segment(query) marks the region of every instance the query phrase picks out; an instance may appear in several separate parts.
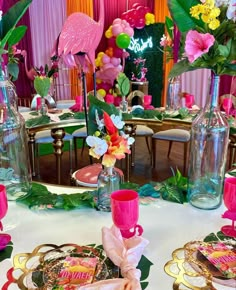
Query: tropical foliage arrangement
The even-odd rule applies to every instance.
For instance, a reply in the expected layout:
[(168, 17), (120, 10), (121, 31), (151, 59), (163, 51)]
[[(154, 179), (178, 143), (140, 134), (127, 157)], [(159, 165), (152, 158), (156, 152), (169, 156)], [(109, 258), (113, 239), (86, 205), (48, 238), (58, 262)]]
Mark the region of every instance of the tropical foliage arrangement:
[(217, 1), (213, 0), (168, 0), (168, 6), (173, 20), (181, 34), (179, 54), (180, 61), (176, 63), (170, 73), (170, 77), (174, 77), (183, 73), (184, 72), (202, 68), (210, 69), (217, 75), (221, 75), (225, 74), (230, 75), (235, 75), (236, 71), (236, 26), (235, 17), (236, 1), (234, 0)]
[(8, 60), (5, 60), (9, 74), (14, 78), (12, 80), (17, 79), (19, 71), (18, 64), (18, 59), (14, 57), (15, 46), (16, 46), (18, 42), (22, 39), (26, 32), (27, 28), (26, 26), (16, 26), (18, 22), (22, 17), (28, 8), (32, 1), (33, 0), (20, 0), (14, 5), (4, 14), (0, 10), (0, 61), (3, 62), (3, 55), (5, 55)]

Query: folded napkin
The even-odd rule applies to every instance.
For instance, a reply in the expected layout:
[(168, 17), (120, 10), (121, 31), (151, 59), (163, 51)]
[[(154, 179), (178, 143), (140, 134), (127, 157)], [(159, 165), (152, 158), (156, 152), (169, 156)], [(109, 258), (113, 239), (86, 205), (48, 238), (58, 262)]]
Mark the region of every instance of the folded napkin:
[(142, 255), (145, 248), (149, 242), (145, 239), (139, 236), (135, 236), (131, 238), (127, 239), (123, 239), (119, 229), (113, 225), (110, 229), (104, 227), (102, 230), (102, 236), (103, 246), (107, 256), (109, 257), (114, 264), (120, 268), (121, 274), (124, 278), (110, 279), (102, 281), (97, 282), (89, 285), (85, 285), (79, 288), (81, 290), (141, 290), (140, 279), (141, 275), (141, 271), (136, 268), (140, 260)]
[(82, 111), (82, 105), (78, 103), (76, 103), (69, 108), (69, 109), (74, 112), (78, 112)]

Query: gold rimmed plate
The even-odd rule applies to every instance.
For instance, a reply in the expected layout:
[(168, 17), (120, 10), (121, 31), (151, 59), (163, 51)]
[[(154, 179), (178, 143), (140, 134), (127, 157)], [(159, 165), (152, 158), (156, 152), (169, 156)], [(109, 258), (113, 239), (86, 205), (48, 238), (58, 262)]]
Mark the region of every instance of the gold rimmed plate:
[(6, 290), (10, 284), (15, 283), (19, 288), (24, 290), (29, 289), (45, 289), (50, 290), (60, 286), (60, 289), (77, 289), (79, 285), (96, 282), (102, 280), (110, 279), (119, 277), (119, 268), (113, 264), (109, 258), (105, 254), (101, 246), (90, 245), (88, 246), (80, 246), (76, 244), (64, 244), (59, 246), (51, 244), (45, 244), (37, 247), (30, 253), (23, 253), (15, 255), (13, 261), (13, 268), (8, 271), (7, 276), (8, 280), (4, 286)]

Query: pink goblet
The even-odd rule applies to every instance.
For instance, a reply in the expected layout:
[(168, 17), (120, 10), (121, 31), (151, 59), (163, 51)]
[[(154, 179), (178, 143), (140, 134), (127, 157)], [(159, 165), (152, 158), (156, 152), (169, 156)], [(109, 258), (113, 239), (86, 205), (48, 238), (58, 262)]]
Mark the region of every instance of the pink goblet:
[(8, 209), (7, 196), (6, 191), (6, 187), (2, 184), (0, 184), (0, 229), (2, 232), (3, 228), (1, 221), (2, 219), (6, 214)]
[(75, 97), (76, 106), (78, 107), (79, 111), (82, 111), (83, 109), (83, 96), (80, 95)]
[(187, 93), (186, 95), (185, 93), (185, 104), (187, 108), (192, 108), (192, 107), (194, 103), (195, 102), (194, 97), (193, 95)]
[(225, 206), (229, 209), (222, 215), (222, 218), (226, 218), (232, 220), (232, 224), (231, 225), (227, 225), (222, 227), (221, 230), (225, 235), (232, 237), (236, 237), (236, 229), (234, 225), (234, 223), (236, 220), (236, 177), (230, 177), (225, 179), (224, 186), (223, 198)]
[(143, 103), (144, 107), (147, 106), (151, 105), (152, 99), (152, 95), (144, 95), (143, 99)]
[(232, 107), (233, 103), (231, 98), (224, 98), (223, 101), (222, 106), (227, 115), (231, 114), (230, 113), (230, 111)]
[(128, 190), (124, 189), (125, 190), (120, 190), (114, 191), (111, 195), (111, 206), (112, 218), (115, 226), (119, 228), (123, 237), (128, 238), (132, 237), (137, 234), (142, 236), (143, 228), (137, 224), (139, 216), (139, 200), (138, 193), (132, 190)]

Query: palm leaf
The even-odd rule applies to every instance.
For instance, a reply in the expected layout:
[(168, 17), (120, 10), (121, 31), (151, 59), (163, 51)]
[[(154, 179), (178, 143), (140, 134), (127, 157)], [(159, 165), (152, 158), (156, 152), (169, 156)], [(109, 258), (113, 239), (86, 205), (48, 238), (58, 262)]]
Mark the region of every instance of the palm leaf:
[(28, 8), (32, 1), (33, 0), (20, 0), (8, 10), (8, 12), (3, 15), (2, 20), (2, 29), (0, 32), (0, 39), (3, 39), (4, 37), (7, 33), (10, 30), (14, 27), (15, 27), (18, 22), (24, 14)]
[(203, 21), (202, 20), (198, 20), (190, 16), (190, 8), (201, 3), (197, 0), (168, 0), (168, 7), (170, 11), (172, 17), (177, 26), (180, 31), (181, 32), (185, 32), (195, 28), (197, 26), (203, 27), (204, 25)]

